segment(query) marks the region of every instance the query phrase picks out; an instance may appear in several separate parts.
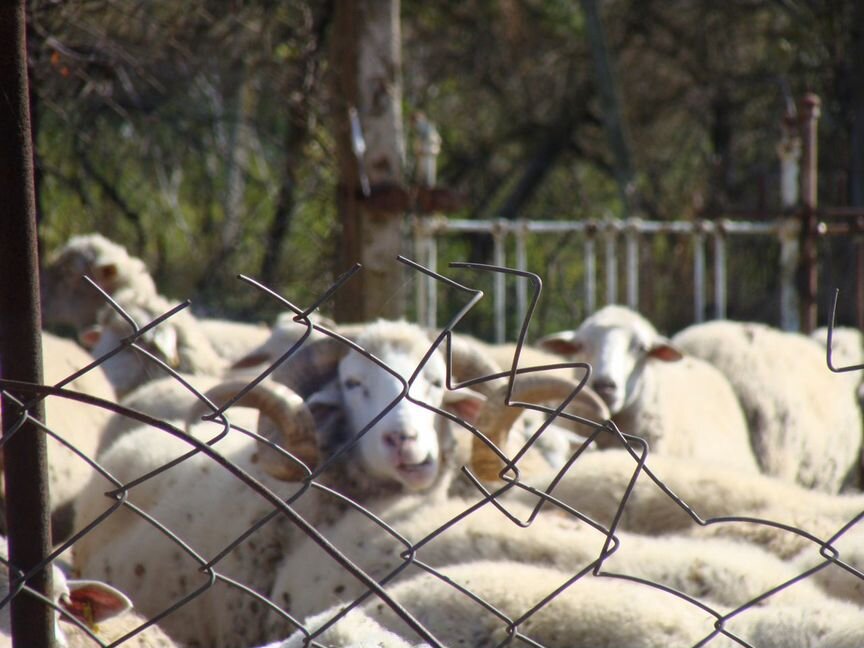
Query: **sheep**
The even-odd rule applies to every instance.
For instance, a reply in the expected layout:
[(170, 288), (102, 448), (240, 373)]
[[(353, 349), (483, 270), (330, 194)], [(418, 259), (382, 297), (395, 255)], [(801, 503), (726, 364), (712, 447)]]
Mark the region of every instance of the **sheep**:
[[(307, 631), (319, 645), (337, 648), (380, 645), (402, 648), (422, 639), (444, 646), (468, 645), (478, 648), (504, 645), (515, 636), (549, 648), (663, 648), (706, 644), (716, 648), (742, 645), (738, 638), (760, 648), (832, 648), (862, 645), (864, 628), (861, 623), (863, 608), (835, 601), (763, 608), (751, 607), (727, 616), (722, 622), (723, 635), (714, 626), (727, 611), (719, 610), (712, 613), (664, 591), (631, 581), (585, 575), (575, 580), (572, 572), (507, 561), (484, 561), (443, 568), (441, 577), (427, 573), (389, 587), (388, 593), (428, 634), (422, 638), (389, 606), (375, 599), (345, 613), (339, 606), (320, 612), (304, 621), (303, 628), (281, 643), (270, 644), (272, 648), (299, 648), (307, 645)], [(455, 588), (453, 582), (466, 589), (468, 594)]]
[[(449, 409), (472, 421), (482, 402), (472, 390), (444, 390), (445, 366), (443, 353), (432, 353), (419, 370), (430, 343), (423, 329), (401, 321), (370, 323), (355, 341), (401, 377), (392, 374), (369, 358), (329, 339), (309, 343), (272, 375), (285, 381), (296, 394), (291, 415), (278, 414), (283, 427), (296, 427), (284, 445), (309, 466), (317, 465), (317, 456), (335, 458), (319, 478), (336, 492), (367, 505), (421, 491), (429, 502), (445, 498), (456, 468), (468, 454), (467, 431), (460, 440), (443, 417), (414, 401)], [(284, 500), (302, 494), (290, 507), (301, 520), (282, 512), (243, 541), (215, 565), (221, 575), (237, 579), (256, 592), (270, 592), (276, 564), (304, 534), (297, 524), (324, 525), (333, 523), (351, 505), (319, 488), (306, 489), (305, 470), (241, 434), (232, 432), (213, 447)], [(199, 556), (212, 557), (273, 509), (273, 504), (217, 468), (201, 451), (161, 475), (171, 497), (146, 497), (155, 504), (147, 512), (180, 535)], [(202, 562), (140, 519), (83, 554), (75, 544), (74, 566), (88, 577), (102, 577), (132, 594), (141, 609), (151, 614), (200, 586), (209, 587), (209, 577), (198, 570)], [(189, 602), (165, 619), (165, 627), (177, 640), (209, 646), (245, 646), (269, 639), (261, 634), (266, 605), (253, 596), (219, 580), (205, 594)], [(101, 457), (104, 468), (123, 482), (129, 473), (137, 477), (150, 466), (142, 467), (135, 436), (153, 431), (133, 432), (118, 441)], [(83, 514), (75, 517), (79, 528), (93, 521), (93, 511), (105, 510), (104, 480), (95, 480), (80, 498)], [(160, 458), (175, 458), (184, 448), (184, 441), (168, 439), (149, 451)], [(247, 395), (274, 403), (285, 402), (266, 381)], [(365, 427), (369, 427), (349, 451), (335, 455)], [(215, 388), (220, 394), (237, 392), (237, 382)], [(459, 377), (465, 359), (454, 355), (454, 374)], [(403, 397), (404, 382), (414, 374), (409, 399)], [(269, 414), (263, 412), (258, 431), (271, 439), (275, 432), (261, 432)], [(146, 555), (148, 560), (129, 561), (128, 555)], [(133, 503), (137, 487), (129, 495)], [(392, 403), (392, 410), (379, 416)]]
[(48, 258), (40, 279), (42, 314), (43, 324), (48, 327), (68, 325), (79, 331), (95, 323), (97, 314), (105, 305), (105, 299), (81, 278), (86, 274), (101, 288), (110, 295), (126, 288), (143, 297), (155, 296), (157, 292), (155, 284), (144, 262), (128, 253), (125, 247), (111, 241), (100, 234), (93, 233), (72, 237)]
[[(273, 364), (307, 333), (308, 329), (304, 324), (295, 320), (295, 314), (289, 311), (278, 314), (267, 338), (238, 358), (230, 365), (233, 370), (244, 370), (265, 367)], [(337, 330), (337, 325), (329, 319), (313, 313), (309, 317), (311, 322), (332, 330)], [(342, 326), (339, 330), (340, 334), (349, 338), (353, 337), (360, 330), (355, 326), (348, 327)], [(316, 330), (312, 330), (310, 336), (314, 339), (323, 336)]]
[[(528, 344), (505, 343), (491, 344), (473, 336), (462, 334), (454, 334), (453, 339), (473, 347), (478, 347), (491, 362), (501, 368), (502, 372), (511, 372), (514, 368), (518, 371), (528, 368), (549, 367), (542, 370), (544, 375), (567, 378), (573, 375), (572, 363), (562, 356)], [(534, 448), (543, 455), (550, 467), (558, 469), (563, 465), (576, 448), (584, 441), (585, 428), (581, 424), (559, 417), (534, 443)], [(527, 442), (544, 420), (544, 416), (537, 411), (526, 410), (518, 420), (514, 422), (511, 432), (521, 434), (523, 442)], [(490, 388), (508, 381), (503, 378), (489, 383)], [(469, 379), (475, 376), (465, 376)]]
[[(221, 375), (230, 364), (219, 355), (202, 330), (197, 319), (185, 310), (181, 310), (155, 327), (136, 339), (136, 343), (164, 362), (173, 369), (190, 374)], [(155, 376), (164, 375), (164, 370), (155, 362), (130, 347), (104, 360), (101, 364), (120, 398)], [(121, 346), (122, 342), (134, 332), (132, 326), (109, 304), (99, 311), (97, 324), (82, 332), (79, 338), (84, 346), (88, 348), (93, 356), (99, 358)], [(172, 306), (167, 300), (155, 295), (143, 298), (135, 291), (126, 289), (115, 293), (113, 298), (141, 328), (170, 310)]]
[[(864, 494), (836, 495), (813, 490), (767, 475), (742, 473), (712, 464), (653, 454), (648, 457), (644, 465), (664, 487), (660, 486), (642, 469), (622, 509), (622, 501), (639, 467), (637, 460), (628, 450), (610, 450), (582, 454), (556, 484), (550, 495), (608, 527), (621, 507), (620, 528), (641, 533), (656, 534), (685, 530), (696, 524), (693, 515), (702, 520), (739, 516), (752, 517), (761, 511), (773, 511), (773, 521), (794, 526), (797, 521), (816, 512), (821, 519), (836, 521), (838, 527), (864, 511)], [(512, 496), (535, 505), (539, 497), (535, 492), (545, 492), (554, 476), (529, 475), (521, 481), (526, 488), (511, 488)], [(683, 505), (676, 502), (669, 492), (682, 501)], [(730, 523), (730, 529), (742, 526)]]
[[(476, 509), (468, 500), (453, 499), (433, 505), (404, 500), (373, 512), (387, 527), (358, 511), (349, 511), (333, 525), (320, 531), (377, 582), (391, 575), (403, 579), (429, 566), (434, 568), (491, 558), (550, 566), (573, 572), (590, 567), (602, 555), (607, 534), (587, 523), (548, 512), (537, 517), (527, 528), (521, 528), (490, 503)], [(782, 584), (795, 579), (804, 571), (757, 547), (742, 542), (669, 535), (655, 537), (617, 531), (617, 549), (603, 560), (602, 572), (626, 574), (664, 585), (706, 602), (730, 606), (744, 604)], [(280, 564), (269, 598), (299, 619), (339, 602), (349, 603), (368, 591), (365, 586), (326, 555), (316, 543), (307, 539), (300, 543)], [(812, 583), (802, 582), (768, 598), (771, 604), (819, 600), (827, 596)], [(269, 632), (274, 635), (286, 634), (293, 626), (280, 612), (270, 611)], [(531, 509), (515, 501), (505, 505), (509, 513), (522, 521), (530, 518)], [(413, 562), (399, 572), (406, 562), (406, 552)]]
[[(599, 310), (584, 321), (577, 330), (564, 331), (545, 336), (538, 341), (539, 347), (585, 360), (593, 367), (589, 384), (608, 405), (614, 421), (622, 432), (643, 438), (655, 453), (687, 457), (699, 461), (720, 463), (747, 473), (756, 473), (758, 468), (749, 440), (743, 413), (727, 380), (720, 372), (697, 358), (683, 355), (642, 316), (626, 307), (611, 305)], [(598, 443), (606, 445), (617, 441), (611, 434), (598, 437)]]
[[(76, 333), (81, 333), (98, 321), (98, 314), (105, 305), (105, 299), (82, 278), (88, 276), (109, 295), (113, 296), (124, 290), (135, 295), (138, 303), (145, 304), (153, 298), (156, 310), (167, 299), (160, 295), (145, 263), (140, 259), (129, 254), (126, 248), (99, 234), (88, 234), (71, 237), (67, 243), (51, 255), (41, 277), (43, 323), (50, 327), (67, 325), (73, 327)], [(198, 321), (201, 332), (226, 363), (235, 361), (266, 339), (271, 333), (266, 325), (212, 318), (200, 317)]]
[[(48, 477), (54, 538), (58, 541), (68, 537), (72, 524), (72, 501), (90, 478), (93, 469), (83, 458), (51, 435), (47, 435)], [(49, 396), (44, 399), (46, 427), (89, 458), (95, 457), (100, 440), (100, 431), (110, 416), (109, 411), (69, 398)], [(73, 341), (43, 331), (42, 336), (43, 380), (48, 385), (58, 384), (93, 362), (89, 354)], [(111, 401), (115, 400), (114, 390), (101, 368), (94, 367), (63, 386), (64, 388)]]
[[(120, 402), (123, 406), (163, 420), (181, 420), (200, 401), (195, 391), (202, 393), (224, 381), (230, 376), (252, 379), (259, 372), (266, 370), (270, 364), (274, 364), (308, 333), (307, 341), (322, 338), (325, 334), (296, 321), (293, 313), (282, 313), (267, 341), (238, 360), (218, 374), (206, 374), (207, 366), (202, 367), (200, 372), (192, 374), (182, 373), (177, 377), (173, 376), (157, 377), (147, 381), (124, 393)], [(118, 437), (139, 426), (137, 419), (118, 413), (110, 418), (103, 431), (99, 453), (104, 452)], [(322, 318), (313, 315), (310, 320), (319, 324), (327, 322)], [(110, 345), (107, 339), (100, 350), (107, 350)], [(127, 353), (123, 360), (132, 360), (131, 354)], [(203, 327), (207, 324), (206, 320), (198, 320)], [(198, 363), (188, 363), (194, 368)], [(115, 320), (117, 325), (126, 326)]]
[[(225, 381), (225, 375), (205, 375), (179, 374), (179, 378), (174, 376), (168, 376), (147, 381), (123, 396), (118, 403), (126, 408), (166, 421), (182, 422), (199, 400), (195, 390), (201, 394)], [(140, 420), (117, 411), (106, 422), (101, 433), (100, 444), (97, 450), (97, 456), (101, 455), (122, 436), (141, 426)]]
[[(58, 645), (64, 648), (93, 648), (113, 642), (130, 633), (135, 632), (134, 636), (118, 645), (143, 648), (172, 648), (176, 645), (155, 624), (142, 628), (147, 620), (132, 610), (132, 603), (123, 593), (103, 582), (68, 579), (58, 567), (52, 564), (52, 588), (50, 597), (56, 607), (55, 636)], [(8, 551), (6, 538), (0, 538), (0, 559), (4, 564), (0, 566), (0, 601), (10, 593), (9, 570), (5, 565), (8, 561)], [(4, 604), (0, 609), (0, 647), (11, 647), (11, 622), (8, 605)], [(94, 640), (78, 623), (87, 628), (99, 641)]]
[(674, 335), (673, 343), (687, 352), (713, 364), (728, 378), (746, 414), (752, 444), (762, 471), (813, 488), (837, 493), (848, 480), (856, 478), (861, 459), (862, 429), (861, 411), (851, 390), (843, 387), (848, 378), (832, 374), (826, 366), (824, 351), (817, 342), (801, 334), (781, 331), (763, 324), (722, 320), (693, 325)]

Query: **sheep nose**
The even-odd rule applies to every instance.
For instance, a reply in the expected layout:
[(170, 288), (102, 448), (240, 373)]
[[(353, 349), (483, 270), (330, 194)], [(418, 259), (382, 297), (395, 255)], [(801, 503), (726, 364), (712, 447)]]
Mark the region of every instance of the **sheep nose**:
[(614, 380), (607, 377), (598, 377), (593, 382), (592, 386), (594, 390), (603, 400), (608, 402), (615, 394), (617, 390), (617, 385)]
[(400, 430), (392, 430), (384, 433), (383, 438), (385, 445), (392, 448), (399, 449), (417, 439), (417, 433), (414, 431), (402, 429)]

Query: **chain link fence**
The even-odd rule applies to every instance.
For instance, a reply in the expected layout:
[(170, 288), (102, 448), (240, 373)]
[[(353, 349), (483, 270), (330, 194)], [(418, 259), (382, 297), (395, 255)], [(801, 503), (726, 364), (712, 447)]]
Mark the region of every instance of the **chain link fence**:
[[(35, 596), (56, 610), (60, 631), (72, 645), (226, 647), (285, 646), (850, 646), (864, 643), (864, 541), (864, 495), (822, 493), (653, 455), (645, 442), (608, 421), (592, 419), (568, 409), (579, 398), (591, 368), (575, 362), (528, 368), (519, 358), (542, 282), (536, 275), (499, 266), (460, 264), (473, 272), (513, 274), (534, 288), (512, 366), (491, 374), (460, 376), (454, 358), (459, 322), (484, 295), (403, 258), (410, 269), (465, 297), (465, 306), (430, 337), (427, 351), (416, 367), (389, 367), (357, 342), (357, 331), (323, 325), (312, 316), (321, 303), (338, 298), (356, 268), (312, 304), (301, 306), (247, 278), (246, 289), (263, 291), (291, 313), (299, 333), (259, 370), (226, 373), (237, 389), (221, 400), (158, 356), (146, 338), (190, 305), (185, 302), (148, 321), (136, 321), (107, 294), (102, 294), (133, 331), (118, 346), (53, 386), (0, 382), (5, 397), (16, 399), (25, 412), (39, 399), (73, 401), (79, 410), (100, 409), (137, 426), (101, 452), (91, 448), (98, 432), (65, 419), (37, 425), (49, 436), (50, 453), (66, 447), (70, 460), (89, 473), (90, 508), (79, 506), (69, 535), (59, 540), (41, 567), (57, 566), (71, 579), (99, 579), (113, 584), (130, 597), (136, 613), (110, 619), (93, 600), (78, 604), (73, 593), (44, 598), (24, 583), (31, 577), (10, 565), (8, 591), (0, 603), (1, 615), (15, 596)], [(315, 450), (318, 460), (268, 433), (243, 405), (322, 337), (360, 354), (403, 384), (401, 392), (355, 435), (347, 435), (350, 415), (329, 401), (309, 405), (316, 428), (341, 431)], [(441, 480), (412, 492), (394, 483), (369, 489), (353, 475), (362, 459), (362, 440), (376, 424), (406, 400), (434, 414), (446, 429)], [(154, 376), (170, 376), (211, 424), (206, 431), (66, 387), (121, 353), (132, 353)], [(446, 358), (448, 395), (470, 392), (525, 415), (508, 444), (492, 438), (484, 419), (413, 393), (434, 353)], [(519, 380), (564, 369), (576, 376), (569, 394), (553, 402), (519, 397)], [(534, 452), (552, 437), (567, 440), (562, 459), (542, 463)], [(3, 444), (33, 418), (4, 422)], [(291, 478), (276, 478), (268, 465), (291, 465)], [(404, 468), (414, 474), (426, 469), (425, 460)], [(486, 464), (468, 457), (486, 451)]]

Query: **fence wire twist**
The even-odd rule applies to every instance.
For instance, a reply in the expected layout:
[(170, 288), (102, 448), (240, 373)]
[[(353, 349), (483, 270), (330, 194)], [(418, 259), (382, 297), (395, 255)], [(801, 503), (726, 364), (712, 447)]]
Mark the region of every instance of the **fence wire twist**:
[[(202, 579), (183, 593), (167, 593), (163, 608), (149, 611), (140, 624), (107, 643), (92, 626), (74, 619), (58, 602), (38, 595), (23, 583), (30, 577), (10, 565), (9, 592), (0, 602), (0, 612), (14, 596), (37, 595), (65, 620), (77, 626), (99, 646), (119, 646), (201, 598), (218, 583), (238, 592), (304, 636), (304, 645), (323, 647), (320, 636), (354, 610), (376, 598), (409, 628), (406, 638), (433, 646), (444, 646), (416, 611), (393, 597), (388, 586), (407, 574), (428, 574), (496, 618), (502, 639), (497, 645), (548, 646), (532, 638), (533, 619), (577, 581), (600, 578), (630, 581), (681, 600), (706, 614), (710, 621), (696, 646), (707, 645), (721, 635), (743, 646), (752, 645), (726, 626), (736, 617), (827, 568), (834, 566), (864, 581), (864, 573), (842, 559), (835, 543), (864, 516), (864, 510), (826, 538), (802, 528), (760, 517), (741, 516), (701, 517), (651, 470), (649, 448), (643, 440), (618, 429), (612, 421), (591, 421), (565, 411), (589, 379), (590, 367), (578, 362), (525, 368), (519, 364), (533, 312), (542, 291), (541, 278), (532, 273), (499, 266), (462, 263), (453, 266), (470, 271), (508, 274), (527, 281), (533, 292), (519, 335), (512, 364), (506, 371), (459, 381), (453, 370), (452, 339), (461, 320), (484, 294), (401, 257), (409, 268), (469, 297), (464, 307), (432, 338), (427, 354), (408, 378), (366, 351), (352, 339), (310, 319), (318, 307), (336, 296), (360, 267), (348, 271), (315, 303), (302, 307), (247, 277), (241, 277), (247, 285), (265, 292), (293, 313), (293, 321), (306, 329), (273, 363), (248, 379), (246, 387), (220, 406), (141, 343), (144, 335), (191, 305), (186, 301), (147, 322), (137, 322), (105, 292), (104, 299), (127, 321), (133, 332), (116, 348), (52, 387), (0, 380), (4, 394), (26, 409), (42, 398), (65, 398), (129, 418), (182, 442), (189, 451), (130, 480), (119, 479), (70, 440), (47, 425), (38, 424), (51, 438), (74, 453), (109, 485), (104, 511), (60, 543), (37, 570), (61, 563), (69, 550), (120, 511), (128, 511), (194, 563)], [(652, 580), (607, 569), (605, 561), (626, 547), (618, 529), (639, 481), (650, 480), (698, 526), (734, 523), (759, 525), (795, 535), (816, 547), (824, 560), (737, 606), (722, 606)], [(389, 519), (328, 485), (328, 474), (402, 398), (435, 412), (476, 438), (496, 455), (503, 465), (496, 483), (485, 482), (465, 464), (457, 478), (475, 502), (418, 540), (410, 540)], [(316, 466), (308, 466), (287, 447), (233, 422), (231, 407), (305, 348), (313, 334), (331, 337), (364, 356), (400, 381), (402, 393), (355, 435)], [(447, 568), (423, 560), (425, 549), (482, 509), (495, 510), (518, 530), (529, 531), (541, 515), (572, 519), (595, 530), (603, 544), (594, 561), (571, 566), (558, 583), (548, 583), (548, 592), (518, 614), (509, 613), (499, 600), (489, 600), (447, 575)], [(334, 595), (332, 616), (311, 624), (296, 616), (264, 587), (237, 579), (222, 565), (261, 529), (277, 520), (317, 545), (330, 560), (363, 585), (363, 594), (343, 600)], [(135, 504), (137, 489), (179, 469), (195, 458), (205, 458), (227, 480), (235, 480), (268, 505), (269, 512), (252, 522), (239, 535), (221, 538), (219, 551), (202, 555), (184, 528), (172, 528), (153, 514), (153, 507)], [(204, 418), (223, 426), (214, 436), (203, 439), (174, 424), (113, 402), (64, 388), (69, 383), (120, 353), (130, 350), (171, 376), (211, 412)], [(543, 419), (516, 452), (507, 452), (470, 422), (412, 396), (409, 390), (431, 356), (441, 350), (446, 358), (447, 390), (457, 391), (507, 379), (507, 405), (540, 412)], [(556, 488), (580, 468), (580, 461), (602, 435), (611, 439), (632, 457), (632, 471), (609, 524), (602, 524), (556, 496)], [(390, 557), (397, 565), (372, 575), (327, 536), (328, 528), (302, 512), (303, 502), (313, 492), (337, 502), (339, 510), (356, 512), (389, 537), (398, 549)], [(274, 450), (306, 471), (289, 497), (274, 490), (262, 476), (242, 467), (220, 450), (220, 442), (234, 431)], [(550, 473), (542, 489), (519, 464), (553, 423), (567, 420), (587, 431), (562, 466)], [(579, 369), (584, 374), (569, 397), (552, 407), (512, 399), (517, 376), (559, 369)], [(523, 508), (513, 507), (507, 493), (530, 493), (534, 502), (527, 517)], [(146, 546), (140, 556), (129, 556), (129, 561), (143, 564), (142, 570), (170, 569), (169, 565), (147, 564)], [(21, 428), (22, 420), (6, 422), (2, 446)], [(831, 358), (831, 321), (827, 363), (833, 371), (861, 370), (864, 365), (835, 368)], [(195, 506), (174, 491), (177, 506)], [(262, 641), (273, 641), (281, 637), (263, 636)]]

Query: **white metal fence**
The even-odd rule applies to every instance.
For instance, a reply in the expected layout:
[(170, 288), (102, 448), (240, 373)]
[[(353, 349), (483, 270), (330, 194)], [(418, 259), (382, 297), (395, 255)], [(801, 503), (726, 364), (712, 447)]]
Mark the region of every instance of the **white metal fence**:
[[(689, 237), (692, 248), (693, 304), (693, 321), (704, 321), (709, 285), (713, 292), (712, 316), (726, 318), (729, 274), (727, 248), (728, 237), (760, 236), (773, 238), (779, 245), (780, 308), (779, 319), (783, 328), (794, 331), (800, 328), (799, 309), (795, 280), (798, 265), (800, 220), (795, 218), (758, 222), (735, 220), (656, 221), (637, 219), (582, 220), (578, 221), (480, 220), (452, 220), (442, 216), (415, 217), (411, 222), (415, 259), (422, 265), (434, 271), (439, 267), (438, 241), (447, 235), (476, 233), (491, 235), (493, 242), (493, 264), (523, 271), (528, 269), (528, 239), (533, 236), (552, 236), (573, 233), (580, 234), (584, 267), (583, 298), (586, 313), (594, 311), (598, 305), (598, 259), (602, 253), (604, 271), (604, 303), (624, 303), (633, 308), (639, 308), (640, 262), (641, 240), (650, 236), (675, 234)], [(438, 322), (438, 282), (431, 278), (422, 278), (416, 291), (417, 320), (433, 328)], [(495, 317), (495, 339), (500, 342), (508, 338), (506, 313), (508, 308), (504, 274), (497, 274), (494, 280), (493, 298)], [(524, 318), (528, 304), (527, 286), (523, 283), (516, 286), (515, 305), (520, 321)], [(625, 273), (623, 300), (619, 293), (619, 263), (622, 259)], [(513, 239), (512, 253), (507, 252)]]

